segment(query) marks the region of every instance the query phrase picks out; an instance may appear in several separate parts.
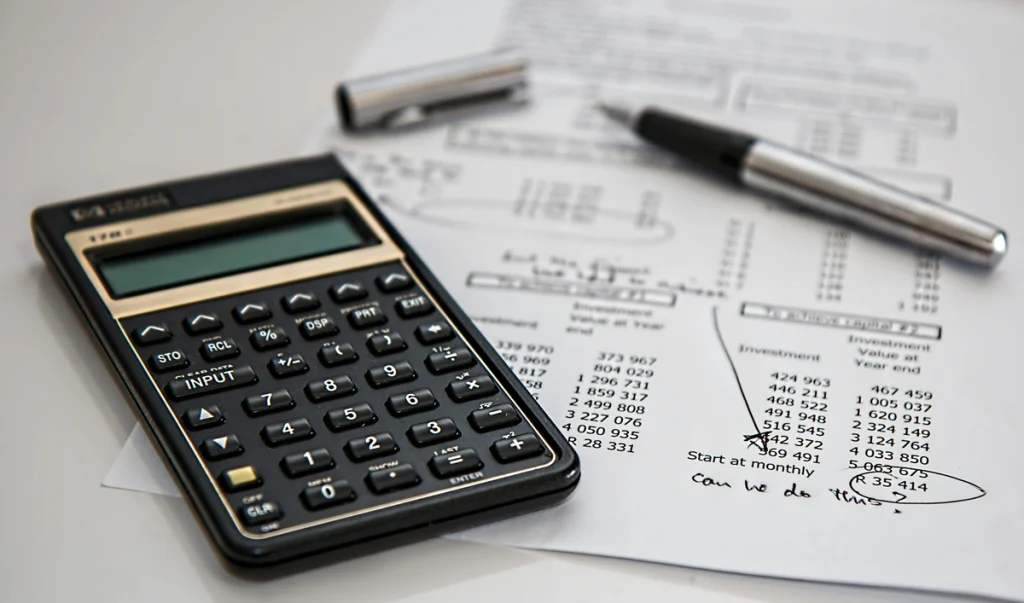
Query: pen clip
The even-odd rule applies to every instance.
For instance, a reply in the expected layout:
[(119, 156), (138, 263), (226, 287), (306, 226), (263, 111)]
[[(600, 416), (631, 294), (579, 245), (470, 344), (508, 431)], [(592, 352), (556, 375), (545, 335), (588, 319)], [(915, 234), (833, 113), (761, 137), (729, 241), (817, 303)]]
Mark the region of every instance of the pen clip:
[(518, 49), (508, 48), (491, 52), (353, 80), (338, 86), (337, 103), (343, 129), (350, 131), (374, 129), (397, 129), (449, 118), (469, 112), (498, 106), (522, 104), (528, 101), (527, 61)]

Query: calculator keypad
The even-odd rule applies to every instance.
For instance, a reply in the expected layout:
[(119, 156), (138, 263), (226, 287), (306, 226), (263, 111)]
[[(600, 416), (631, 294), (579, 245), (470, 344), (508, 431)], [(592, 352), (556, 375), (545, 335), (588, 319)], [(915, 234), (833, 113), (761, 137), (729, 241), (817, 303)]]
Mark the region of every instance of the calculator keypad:
[(401, 263), (391, 263), (124, 319), (123, 326), (235, 517), (244, 529), (257, 535), (438, 492), (548, 464), (552, 453), (484, 365)]

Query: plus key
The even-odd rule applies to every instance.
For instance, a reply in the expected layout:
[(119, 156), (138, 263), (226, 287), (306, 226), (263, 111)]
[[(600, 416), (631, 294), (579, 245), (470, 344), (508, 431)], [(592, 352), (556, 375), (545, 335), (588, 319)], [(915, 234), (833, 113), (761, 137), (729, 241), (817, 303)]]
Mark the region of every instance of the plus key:
[(495, 458), (501, 463), (508, 463), (536, 456), (543, 452), (543, 448), (537, 436), (530, 434), (525, 434), (514, 437), (501, 439), (493, 443), (491, 447), (491, 451)]

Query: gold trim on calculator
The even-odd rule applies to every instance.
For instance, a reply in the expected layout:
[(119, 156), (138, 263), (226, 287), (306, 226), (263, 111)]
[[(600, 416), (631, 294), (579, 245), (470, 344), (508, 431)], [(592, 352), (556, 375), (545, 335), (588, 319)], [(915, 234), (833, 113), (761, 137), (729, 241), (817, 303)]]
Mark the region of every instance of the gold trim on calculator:
[[(399, 261), (437, 311), (478, 359), (484, 358), (460, 330), (406, 262), (404, 254), (388, 235), (362, 201), (343, 181), (336, 180), (192, 208), (183, 209), (114, 224), (73, 231), (66, 234), (65, 239), (102, 300), (118, 323), (120, 329), (191, 449), (239, 532), (248, 539), (261, 540), (493, 481), (548, 467), (557, 460), (555, 451), (501, 382), (483, 361), (480, 365), (513, 404), (525, 422), (542, 443), (550, 458), (543, 464), (350, 512), (335, 515), (266, 533), (254, 533), (245, 528), (189, 436), (172, 406), (120, 322), (124, 318), (259, 289), (395, 261)], [(112, 298), (88, 256), (89, 251), (96, 249), (197, 228), (224, 224), (340, 202), (347, 202), (369, 228), (379, 244), (212, 279), (121, 299)]]
[[(113, 317), (118, 319), (290, 282), (401, 259), (405, 256), (348, 186), (341, 181), (330, 181), (230, 201), (174, 211), (114, 224), (73, 231), (66, 234), (65, 239)], [(222, 277), (122, 299), (112, 299), (87, 254), (90, 250), (193, 229), (288, 213), (296, 210), (336, 203), (343, 198), (373, 233), (380, 244)]]

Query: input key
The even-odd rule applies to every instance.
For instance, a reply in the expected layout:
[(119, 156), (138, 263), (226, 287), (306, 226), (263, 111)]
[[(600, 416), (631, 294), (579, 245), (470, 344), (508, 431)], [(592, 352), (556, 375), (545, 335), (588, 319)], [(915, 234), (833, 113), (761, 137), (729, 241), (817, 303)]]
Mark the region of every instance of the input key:
[(204, 373), (189, 375), (172, 380), (166, 385), (165, 390), (172, 400), (181, 400), (239, 387), (253, 383), (257, 381), (257, 377), (251, 366), (247, 366), (219, 368)]

